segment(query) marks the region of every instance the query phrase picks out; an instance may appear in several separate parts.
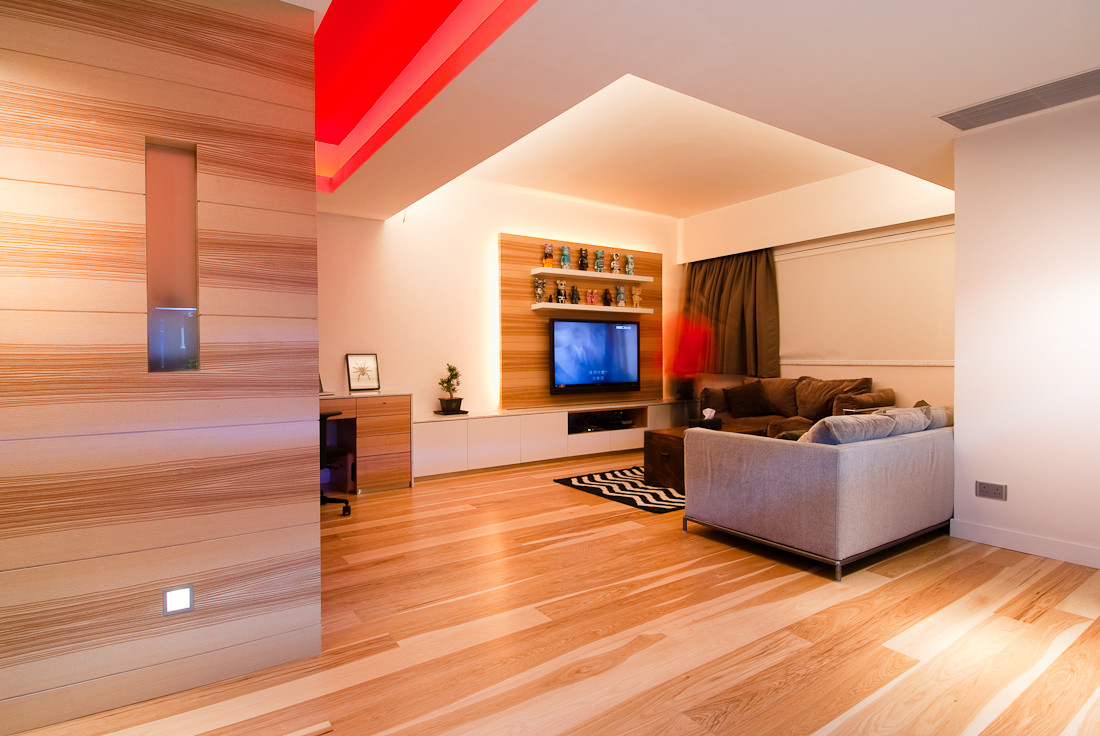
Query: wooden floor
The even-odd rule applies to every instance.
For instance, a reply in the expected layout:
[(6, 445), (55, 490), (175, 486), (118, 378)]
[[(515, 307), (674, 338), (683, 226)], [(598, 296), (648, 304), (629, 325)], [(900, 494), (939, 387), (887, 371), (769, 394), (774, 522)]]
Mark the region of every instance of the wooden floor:
[(482, 472), (418, 482), (416, 488), (354, 497), (351, 517), (340, 517), (336, 505), (322, 509), (324, 653), (319, 657), (233, 681), (33, 732), (40, 735), (213, 736), (311, 734), (421, 736), (445, 735), (700, 736), (715, 734), (1099, 734), (1100, 723), (1100, 574), (1097, 570), (940, 536), (856, 565), (839, 585), (830, 568), (691, 526), (683, 533), (680, 513), (649, 514), (552, 483), (553, 478), (641, 463), (639, 452)]

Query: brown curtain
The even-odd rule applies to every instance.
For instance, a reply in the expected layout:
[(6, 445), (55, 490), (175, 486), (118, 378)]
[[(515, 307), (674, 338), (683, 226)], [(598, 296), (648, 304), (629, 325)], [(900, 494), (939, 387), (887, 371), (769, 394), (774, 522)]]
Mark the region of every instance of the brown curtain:
[(736, 374), (764, 377), (780, 376), (778, 296), (773, 250), (767, 249), (701, 261), (688, 264), (684, 294), (684, 316), (690, 320), (702, 320), (709, 327), (710, 344), (704, 352), (702, 372)]

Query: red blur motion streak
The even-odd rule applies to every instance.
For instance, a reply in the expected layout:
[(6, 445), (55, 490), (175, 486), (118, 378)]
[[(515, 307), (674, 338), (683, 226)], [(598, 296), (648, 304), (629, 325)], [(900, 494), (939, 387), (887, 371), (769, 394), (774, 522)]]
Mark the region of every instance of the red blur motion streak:
[(332, 192), (418, 112), (441, 90), (533, 5), (536, 0), (387, 0), (372, 2), (357, 0), (333, 0), (315, 36), (316, 133), (318, 142), (337, 144), (345, 138), (461, 2), (488, 2), (497, 6), (476, 29), (454, 29), (454, 34), (468, 34), (455, 51), (439, 65), (422, 85), (402, 92), (404, 101), (396, 112), (377, 128), (331, 177), (317, 175), (317, 191)]
[(680, 315), (676, 323), (677, 336), (676, 351), (671, 364), (671, 373), (675, 376), (681, 378), (693, 377), (706, 371), (710, 351), (712, 343), (713, 329), (706, 319), (697, 315), (690, 316)]

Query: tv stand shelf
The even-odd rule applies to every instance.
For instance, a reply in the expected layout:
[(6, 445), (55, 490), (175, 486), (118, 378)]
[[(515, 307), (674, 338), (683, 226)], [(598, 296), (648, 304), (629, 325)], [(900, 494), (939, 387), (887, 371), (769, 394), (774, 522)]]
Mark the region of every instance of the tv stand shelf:
[(647, 425), (647, 406), (639, 406), (620, 409), (603, 409), (568, 412), (567, 419), (568, 434), (572, 435), (590, 432), (627, 430), (636, 428), (645, 429)]

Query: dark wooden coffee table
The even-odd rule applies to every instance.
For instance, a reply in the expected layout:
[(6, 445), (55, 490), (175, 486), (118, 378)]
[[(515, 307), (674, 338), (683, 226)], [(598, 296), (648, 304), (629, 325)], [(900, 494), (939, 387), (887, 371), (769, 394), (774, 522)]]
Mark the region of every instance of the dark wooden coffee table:
[[(690, 427), (674, 427), (665, 429), (647, 430), (644, 434), (644, 474), (646, 485), (674, 488), (682, 492), (684, 488), (684, 433)], [(766, 430), (760, 427), (734, 424), (723, 426), (722, 431), (765, 436)]]

